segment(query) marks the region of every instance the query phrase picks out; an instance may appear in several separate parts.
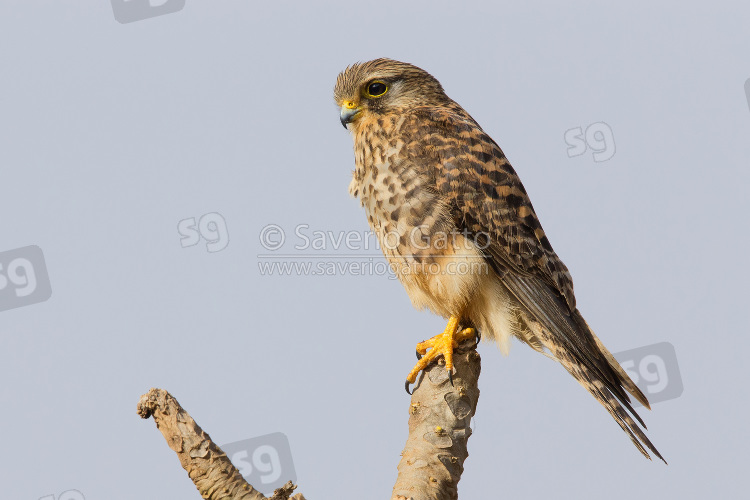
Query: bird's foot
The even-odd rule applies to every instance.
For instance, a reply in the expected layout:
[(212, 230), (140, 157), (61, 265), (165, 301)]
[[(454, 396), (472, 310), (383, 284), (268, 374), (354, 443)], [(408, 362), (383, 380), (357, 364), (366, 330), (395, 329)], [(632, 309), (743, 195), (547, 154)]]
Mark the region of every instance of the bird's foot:
[(426, 368), (441, 354), (445, 357), (445, 367), (448, 373), (452, 385), (453, 357), (453, 351), (464, 340), (477, 338), (477, 332), (472, 328), (467, 328), (459, 331), (459, 319), (453, 315), (449, 320), (444, 332), (418, 344), (416, 348), (417, 356), (419, 360), (407, 377), (405, 387), (409, 394), (409, 385), (414, 383), (419, 373)]

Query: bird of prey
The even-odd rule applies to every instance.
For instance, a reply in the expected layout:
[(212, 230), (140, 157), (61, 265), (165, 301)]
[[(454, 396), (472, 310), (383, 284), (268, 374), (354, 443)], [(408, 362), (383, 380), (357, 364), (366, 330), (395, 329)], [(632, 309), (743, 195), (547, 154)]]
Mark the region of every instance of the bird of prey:
[(628, 393), (650, 410), (647, 399), (589, 327), (577, 308), (571, 275), (548, 241), (523, 185), (502, 150), (461, 106), (447, 96), (437, 79), (415, 65), (383, 58), (351, 65), (338, 75), (334, 91), (342, 125), (354, 135), (355, 168), (349, 189), (352, 196), (358, 197), (387, 260), (406, 290), (415, 308), (427, 308), (449, 320), (444, 332), (417, 345), (417, 355), (424, 355), (407, 377), (406, 388), (431, 361), (443, 354), (446, 368), (451, 374), (453, 350), (461, 341), (481, 333), (483, 339), (494, 339), (506, 355), (512, 336), (557, 361), (606, 408), (642, 454), (650, 459), (649, 451), (664, 460), (633, 418), (646, 427), (631, 405)]

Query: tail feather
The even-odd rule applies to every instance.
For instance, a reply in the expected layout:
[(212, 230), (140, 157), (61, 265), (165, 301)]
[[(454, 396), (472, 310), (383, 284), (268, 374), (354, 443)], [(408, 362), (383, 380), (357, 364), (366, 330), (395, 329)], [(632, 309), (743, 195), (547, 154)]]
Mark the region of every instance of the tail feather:
[(569, 366), (563, 363), (566, 368), (573, 375), (583, 387), (587, 389), (610, 414), (618, 424), (628, 435), (633, 443), (645, 457), (651, 459), (651, 457), (644, 446), (660, 459), (666, 463), (666, 461), (641, 429), (631, 417), (631, 413), (645, 427), (642, 423), (642, 420), (629, 404), (626, 404), (630, 413), (626, 412), (621, 403), (605, 386), (600, 380), (596, 379), (586, 367), (582, 365), (578, 366)]
[[(575, 310), (574, 315), (575, 322), (585, 327), (590, 333), (594, 339), (598, 347), (611, 367), (617, 374), (622, 385), (633, 397), (647, 409), (651, 409), (648, 399), (632, 380), (607, 348), (603, 344), (586, 322), (578, 310)], [(642, 426), (646, 429), (646, 425), (639, 419)]]
[[(594, 396), (597, 400), (609, 413), (628, 436), (636, 447), (646, 458), (651, 459), (649, 451), (666, 463), (666, 461), (637, 424), (639, 423), (646, 430), (646, 425), (632, 406), (625, 390), (631, 394), (646, 407), (650, 408), (646, 397), (637, 387), (615, 359), (588, 327), (577, 310), (574, 315), (575, 322), (589, 331), (594, 338), (602, 354), (612, 369), (605, 377), (597, 370), (592, 369), (584, 362), (571, 353), (546, 330), (542, 325), (530, 318), (525, 318), (525, 322), (558, 362), (590, 393)], [(634, 421), (633, 416), (638, 422)]]

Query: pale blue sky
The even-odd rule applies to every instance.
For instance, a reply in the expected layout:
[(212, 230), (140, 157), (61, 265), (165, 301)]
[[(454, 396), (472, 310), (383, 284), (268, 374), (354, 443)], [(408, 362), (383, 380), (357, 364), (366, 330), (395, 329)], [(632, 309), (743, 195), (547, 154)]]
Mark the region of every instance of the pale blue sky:
[[(351, 139), (341, 126), (331, 94), (337, 73), (352, 62), (385, 56), (412, 62), (430, 71), (501, 146), (522, 178), (552, 244), (573, 273), (579, 307), (613, 353), (667, 341), (675, 347), (685, 392), (643, 414), (652, 440), (671, 465), (645, 461), (606, 412), (559, 366), (516, 342), (506, 359), (491, 345), (482, 345), (481, 395), (460, 498), (609, 498), (738, 498), (748, 462), (747, 311), (750, 117), (744, 86), (750, 75), (750, 6), (746, 3), (633, 2), (604, 6), (588, 2), (406, 2), (188, 0), (183, 11), (128, 24), (116, 23), (110, 2), (3, 0), (0, 9), (0, 252), (36, 244), (43, 250), (53, 293), (48, 301), (0, 312), (0, 394), (4, 410), (3, 498), (35, 499), (76, 489), (88, 500), (198, 498), (196, 490), (151, 421), (140, 421), (135, 410), (139, 396), (153, 386), (169, 389), (219, 445), (279, 432), (288, 436), (301, 493), (310, 498), (389, 498), (407, 432), (408, 402), (402, 383), (414, 360), (414, 344), (443, 330), (443, 319), (414, 310), (399, 282), (383, 276), (260, 276), (260, 232), (270, 224), (334, 232), (367, 230), (364, 212), (347, 193), (353, 162)], [(212, 213), (223, 216), (231, 242), (225, 249), (209, 253), (204, 242), (182, 248), (178, 222)], [(565, 131), (601, 122), (610, 127), (617, 151), (609, 160), (595, 162), (592, 151), (569, 158)]]

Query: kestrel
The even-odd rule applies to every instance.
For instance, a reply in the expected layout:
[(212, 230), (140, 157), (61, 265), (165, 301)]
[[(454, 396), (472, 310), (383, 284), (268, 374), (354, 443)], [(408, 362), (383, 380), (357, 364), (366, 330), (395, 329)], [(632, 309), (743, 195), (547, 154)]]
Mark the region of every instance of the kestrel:
[(642, 454), (651, 459), (647, 449), (664, 460), (632, 417), (646, 427), (631, 405), (628, 392), (650, 410), (648, 400), (589, 327), (576, 306), (571, 276), (546, 237), (523, 185), (501, 149), (461, 106), (448, 97), (434, 76), (413, 65), (389, 59), (379, 59), (350, 66), (338, 76), (334, 92), (342, 123), (354, 137), (355, 168), (349, 189), (352, 196), (358, 197), (387, 260), (417, 308), (427, 308), (449, 320), (444, 332), (417, 345), (417, 353), (423, 356), (407, 377), (407, 384), (414, 383), (419, 372), (442, 353), (446, 368), (451, 374), (453, 349), (464, 339), (474, 337), (476, 328), (484, 339), (494, 339), (506, 355), (513, 336), (558, 362), (606, 408)]

